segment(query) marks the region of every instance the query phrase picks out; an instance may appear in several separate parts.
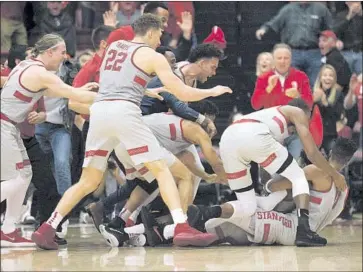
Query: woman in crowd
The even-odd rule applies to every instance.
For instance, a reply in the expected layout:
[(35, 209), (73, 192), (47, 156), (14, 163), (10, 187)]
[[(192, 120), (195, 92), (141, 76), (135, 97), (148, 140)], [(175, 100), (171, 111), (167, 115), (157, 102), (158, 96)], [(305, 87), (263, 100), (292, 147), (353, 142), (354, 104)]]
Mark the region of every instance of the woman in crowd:
[(324, 135), (322, 146), (325, 153), (328, 154), (334, 142), (338, 135), (336, 125), (341, 118), (344, 109), (343, 107), (344, 99), (343, 95), (337, 88), (337, 77), (336, 72), (333, 66), (329, 65), (323, 65), (319, 73), (316, 81), (314, 85), (313, 93), (314, 103), (317, 104), (321, 113), (323, 121)]

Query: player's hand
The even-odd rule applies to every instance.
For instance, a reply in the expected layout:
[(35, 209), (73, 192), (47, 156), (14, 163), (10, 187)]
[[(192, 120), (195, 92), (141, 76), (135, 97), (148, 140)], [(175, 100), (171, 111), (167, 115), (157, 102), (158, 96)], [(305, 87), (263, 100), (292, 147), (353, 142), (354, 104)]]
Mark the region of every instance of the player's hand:
[(209, 90), (211, 90), (211, 96), (216, 97), (221, 95), (225, 93), (232, 93), (232, 91), (229, 87), (223, 86), (217, 85), (219, 86), (216, 86)]
[(269, 77), (268, 80), (268, 88), (267, 86), (266, 91), (267, 93), (271, 93), (271, 92), (276, 85), (278, 81), (278, 75), (273, 75)]
[(217, 134), (217, 130), (215, 125), (213, 121), (210, 119), (206, 117), (202, 124), (201, 125), (202, 127), (207, 133), (211, 139)]
[(346, 180), (344, 176), (345, 175), (339, 174), (341, 173), (337, 173), (333, 178), (334, 183), (337, 188), (341, 191), (344, 191), (347, 187)]
[(204, 178), (204, 179), (207, 183), (212, 184), (210, 183), (215, 183), (217, 180), (218, 176), (215, 174), (209, 174), (205, 177)]
[(150, 97), (159, 99), (159, 100), (163, 101), (164, 99), (163, 97), (159, 95), (159, 93), (164, 92), (166, 91), (164, 87), (162, 87), (158, 88), (146, 89), (145, 94), (146, 95)]
[(38, 124), (42, 123), (46, 120), (46, 116), (45, 112), (38, 112), (40, 113), (33, 111), (28, 114), (28, 120), (29, 124)]
[(256, 38), (259, 40), (261, 40), (264, 35), (265, 35), (266, 31), (265, 29), (261, 28), (257, 30), (256, 33)]
[(90, 82), (88, 83), (87, 83), (80, 88), (81, 89), (85, 91), (97, 91), (99, 87), (99, 84), (95, 82)]

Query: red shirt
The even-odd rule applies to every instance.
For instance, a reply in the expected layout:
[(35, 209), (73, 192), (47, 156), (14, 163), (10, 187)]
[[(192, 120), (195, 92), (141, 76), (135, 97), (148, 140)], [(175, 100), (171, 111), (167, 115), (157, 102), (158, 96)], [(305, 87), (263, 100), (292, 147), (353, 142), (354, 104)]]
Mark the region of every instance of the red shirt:
[(11, 71), (12, 70), (8, 67), (1, 67), (0, 74), (0, 76), (5, 77), (9, 76), (9, 75)]
[(322, 143), (323, 139), (323, 122), (319, 108), (316, 104), (312, 112), (312, 116), (310, 120), (309, 129), (314, 139), (314, 141), (318, 147), (320, 147)]
[(289, 101), (293, 99), (285, 95), (285, 90), (292, 88), (292, 82), (296, 82), (302, 99), (307, 102), (311, 108), (313, 104), (313, 99), (308, 77), (305, 73), (301, 71), (291, 67), (289, 72), (285, 79), (284, 86), (281, 86), (280, 79), (269, 95), (266, 91), (268, 84), (268, 78), (276, 73), (274, 71), (270, 71), (265, 73), (257, 78), (255, 89), (253, 94), (251, 100), (252, 107), (256, 110), (263, 108), (268, 108), (281, 105), (287, 105)]
[(131, 40), (134, 38), (134, 33), (133, 28), (129, 25), (125, 26), (123, 26), (111, 32), (107, 40), (107, 43), (108, 45), (115, 41), (122, 40), (130, 41)]

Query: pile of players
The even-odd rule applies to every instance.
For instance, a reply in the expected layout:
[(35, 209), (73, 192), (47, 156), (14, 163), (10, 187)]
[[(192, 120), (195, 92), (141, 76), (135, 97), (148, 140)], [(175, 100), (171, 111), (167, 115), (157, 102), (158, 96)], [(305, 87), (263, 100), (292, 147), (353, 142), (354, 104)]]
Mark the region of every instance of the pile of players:
[[(50, 71), (55, 70), (64, 59), (66, 51), (64, 40), (57, 35), (49, 34), (41, 38), (34, 47), (33, 58), (22, 62), (13, 70), (3, 88), (1, 95), (1, 181), (1, 201), (16, 197), (21, 199), (19, 207), (12, 205), (6, 211), (5, 227), (1, 231), (1, 240), (11, 243), (14, 236), (24, 244), (35, 244), (44, 249), (58, 249), (58, 245), (54, 239), (57, 227), (74, 206), (99, 186), (106, 168), (109, 155), (113, 151), (126, 169), (127, 178), (132, 183), (128, 199), (122, 211), (109, 224), (102, 224), (103, 203), (90, 204), (89, 209), (97, 228), (111, 246), (122, 246), (126, 243), (137, 245), (145, 245), (144, 236), (150, 246), (169, 243), (179, 246), (206, 246), (225, 241), (235, 244), (258, 243), (295, 244), (299, 246), (324, 246), (328, 242), (316, 233), (338, 216), (344, 204), (347, 188), (344, 176), (339, 173), (357, 148), (348, 140), (339, 138), (328, 162), (319, 151), (309, 131), (309, 121), (311, 110), (302, 99), (295, 99), (285, 106), (271, 108), (243, 116), (226, 129), (220, 141), (220, 159), (212, 145), (211, 140), (215, 133), (213, 121), (218, 112), (217, 106), (203, 99), (233, 92), (227, 87), (219, 86), (209, 89), (194, 88), (196, 80), (203, 82), (215, 74), (222, 52), (212, 44), (202, 44), (193, 49), (187, 62), (174, 63), (171, 51), (158, 52), (154, 50), (160, 45), (163, 23), (158, 15), (144, 14), (132, 24), (134, 37), (131, 41), (121, 40), (109, 44), (101, 64), (99, 84), (89, 83), (80, 88), (69, 87)], [(51, 217), (34, 232), (31, 241), (19, 236), (15, 228), (15, 218), (31, 178), (31, 168), (16, 124), (22, 122), (42, 95), (51, 95), (69, 98), (73, 110), (90, 115), (83, 172), (80, 180), (65, 193)], [(206, 207), (191, 205), (201, 179), (211, 182), (228, 183), (237, 196), (237, 200), (220, 206)], [(174, 98), (190, 113), (180, 117), (170, 112), (159, 113), (143, 116), (140, 108), (144, 95), (152, 98), (155, 103), (167, 103)], [(290, 126), (300, 136), (305, 151), (312, 164), (302, 169), (282, 145), (283, 140), (289, 136)], [(256, 196), (249, 171), (251, 161), (256, 162), (273, 177), (265, 186), (269, 195), (265, 197)], [(273, 211), (276, 205), (285, 199), (290, 188), (297, 209), (286, 214)], [(194, 145), (199, 145), (206, 159), (216, 174), (206, 174)], [(163, 201), (157, 208), (164, 215), (157, 218), (145, 206), (153, 203), (159, 192)], [(156, 75), (161, 85), (155, 88), (146, 87)], [(183, 102), (200, 101), (191, 108)], [(117, 197), (107, 203), (114, 204), (118, 201)], [(90, 90), (99, 88), (97, 93)]]

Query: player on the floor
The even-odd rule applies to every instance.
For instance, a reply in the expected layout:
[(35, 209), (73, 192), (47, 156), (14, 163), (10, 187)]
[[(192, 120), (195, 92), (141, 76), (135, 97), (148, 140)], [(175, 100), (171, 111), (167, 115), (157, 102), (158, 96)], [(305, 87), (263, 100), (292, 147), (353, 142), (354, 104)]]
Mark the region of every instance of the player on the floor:
[(97, 87), (96, 83), (90, 83), (80, 88), (74, 88), (67, 85), (58, 77), (50, 71), (57, 71), (60, 65), (64, 61), (66, 54), (66, 46), (62, 37), (54, 34), (46, 34), (35, 45), (33, 51), (33, 58), (20, 62), (11, 72), (1, 92), (1, 202), (6, 199), (7, 205), (4, 224), (1, 227), (1, 246), (24, 246), (35, 245), (32, 241), (21, 237), (15, 228), (15, 223), (20, 215), (22, 205), (27, 189), (32, 177), (32, 171), (26, 150), (23, 144), (20, 133), (16, 125), (24, 121), (32, 110), (35, 103), (44, 95), (70, 98), (85, 103), (91, 103), (95, 97), (94, 93), (87, 91)]
[[(144, 14), (133, 23), (135, 37), (132, 42), (122, 41), (114, 42), (108, 47), (101, 67), (100, 88), (96, 101), (91, 108), (91, 114), (90, 127), (86, 145), (86, 155), (83, 172), (80, 181), (70, 188), (64, 195), (50, 219), (44, 224), (32, 235), (32, 239), (43, 249), (55, 249), (59, 248), (53, 241), (56, 227), (65, 215), (86, 195), (95, 190), (101, 181), (109, 153), (119, 144), (123, 144), (135, 165), (144, 164), (157, 179), (162, 197), (171, 211), (175, 225), (174, 243), (181, 246), (188, 245), (203, 246), (209, 244), (215, 239), (215, 235), (206, 235), (197, 231), (189, 226), (186, 221), (186, 216), (181, 209), (178, 192), (172, 176), (165, 163), (160, 157), (160, 146), (151, 132), (144, 124), (141, 119), (141, 112), (138, 106), (145, 92), (145, 87), (153, 74), (157, 74), (164, 84), (167, 90), (174, 93), (181, 99), (187, 101), (196, 101), (211, 96), (217, 96), (231, 91), (228, 87), (218, 86), (212, 89), (202, 90), (187, 86), (177, 77), (173, 74), (164, 56), (154, 51), (159, 46), (162, 29), (162, 21), (154, 15)], [(122, 119), (122, 126), (115, 126), (115, 121), (119, 120)]]
[[(256, 213), (250, 218), (237, 218), (231, 219), (216, 218), (209, 220), (205, 223), (205, 227), (208, 232), (215, 233), (219, 236), (221, 242), (228, 241), (234, 244), (247, 244), (251, 242), (255, 243), (270, 244), (293, 245), (297, 234), (297, 222), (298, 220), (296, 211), (286, 214), (258, 209)], [(312, 164), (304, 167), (304, 173), (311, 186), (310, 191), (309, 221), (312, 231), (319, 232), (337, 218), (343, 209), (348, 193), (348, 189), (341, 191), (337, 189), (332, 180), (331, 176), (315, 165)], [(338, 138), (330, 153), (329, 162), (337, 171), (341, 171), (349, 162), (357, 148), (354, 142), (348, 139), (342, 138)], [(267, 190), (271, 192), (285, 192), (286, 196), (286, 190), (292, 188), (290, 181), (282, 176), (277, 176), (266, 184)], [(227, 215), (233, 213), (233, 206), (226, 202), (215, 215)], [(199, 210), (207, 217), (218, 209), (214, 207), (210, 208), (206, 207)], [(260, 203), (264, 201), (264, 197), (261, 197)], [(268, 203), (273, 205), (278, 203)]]
[[(174, 115), (165, 113), (159, 113), (146, 116), (142, 118), (146, 125), (149, 127), (163, 147), (175, 155), (181, 155), (190, 145), (197, 144), (199, 145), (206, 159), (217, 175), (212, 175), (205, 173), (204, 168), (200, 167), (197, 161), (191, 155), (187, 161), (187, 169), (182, 168), (178, 170), (175, 164), (169, 166), (174, 178), (178, 179), (178, 175), (174, 175), (182, 170), (189, 172), (190, 170), (196, 176), (201, 177), (210, 182), (217, 180), (225, 182), (227, 181), (226, 175), (221, 161), (213, 147), (211, 140), (207, 133), (197, 124), (193, 122), (184, 120)], [(129, 217), (132, 213), (134, 222), (141, 208), (144, 199), (144, 206), (155, 199), (157, 195), (149, 195), (154, 191), (146, 191), (148, 186), (145, 184), (141, 187), (145, 192), (141, 194), (145, 197), (139, 197), (135, 200), (135, 195), (131, 195), (123, 211), (110, 222), (107, 226), (103, 226), (101, 233), (109, 240), (116, 241), (116, 238), (109, 239), (116, 230), (122, 229), (129, 224)], [(184, 184), (183, 191), (179, 188), (181, 200), (182, 209), (186, 212), (188, 205), (192, 204), (198, 188), (200, 179), (196, 182), (192, 178), (190, 173), (190, 180), (183, 180)], [(213, 121), (219, 109), (211, 102), (205, 100), (194, 104), (200, 104), (199, 108), (202, 113)], [(100, 208), (97, 213), (95, 210), (93, 216), (97, 229), (97, 217), (99, 223), (103, 212)], [(182, 182), (179, 178), (178, 186), (180, 188)], [(168, 237), (172, 237), (173, 233), (169, 231)], [(118, 148), (115, 148), (116, 154), (118, 155)], [(136, 208), (140, 209), (135, 214)], [(131, 207), (128, 202), (132, 203)]]
[[(271, 210), (287, 195), (287, 190), (292, 188), (292, 183), (287, 179), (282, 176), (276, 176), (267, 183), (267, 191), (272, 192), (268, 197), (257, 197), (258, 201), (258, 207), (255, 214), (249, 217), (244, 215), (231, 217), (234, 212), (234, 208), (233, 202), (228, 202), (219, 206), (208, 207), (200, 205), (196, 206), (192, 205), (188, 215), (194, 226), (200, 230), (216, 234), (219, 238), (218, 243), (222, 243), (227, 242), (233, 245), (247, 245), (253, 243), (270, 244), (293, 245), (296, 239), (298, 218), (296, 209), (290, 213), (282, 213)], [(310, 215), (309, 222), (313, 231), (319, 232), (339, 215), (343, 208), (348, 193), (346, 188), (343, 192), (338, 190), (334, 184), (331, 177), (315, 165), (307, 165), (303, 170), (305, 175), (311, 186), (310, 191), (310, 202), (309, 209)], [(330, 154), (329, 162), (334, 169), (341, 171), (349, 162), (357, 148), (353, 141), (343, 138), (338, 138)], [(141, 212), (148, 241), (152, 241), (153, 245), (166, 243), (165, 239), (160, 239), (160, 236), (156, 235), (156, 230), (162, 234), (163, 226), (157, 223), (151, 214), (144, 207)]]
[(220, 152), (227, 175), (230, 188), (235, 192), (238, 200), (232, 203), (234, 211), (231, 217), (249, 217), (255, 213), (257, 206), (256, 198), (249, 171), (250, 162), (255, 161), (271, 175), (278, 174), (288, 178), (292, 184), (292, 191), (298, 214), (298, 223), (296, 241), (296, 246), (317, 246), (326, 244), (326, 240), (310, 230), (309, 222), (309, 187), (303, 171), (281, 143), (289, 135), (288, 126), (294, 126), (303, 144), (306, 153), (311, 162), (331, 176), (339, 190), (344, 190), (346, 186), (345, 177), (330, 165), (317, 148), (309, 131), (310, 107), (301, 99), (295, 99), (290, 101), (288, 105), (276, 107), (255, 112), (244, 116), (226, 129), (222, 136), (220, 144)]

